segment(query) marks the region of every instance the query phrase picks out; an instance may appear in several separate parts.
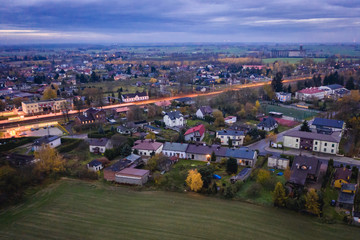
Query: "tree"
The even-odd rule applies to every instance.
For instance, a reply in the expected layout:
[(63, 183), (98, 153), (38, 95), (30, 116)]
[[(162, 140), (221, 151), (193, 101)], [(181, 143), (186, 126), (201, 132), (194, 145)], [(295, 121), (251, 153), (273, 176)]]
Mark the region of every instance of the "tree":
[(307, 193), (305, 196), (305, 205), (306, 209), (308, 212), (318, 216), (320, 215), (320, 205), (318, 201), (319, 199), (317, 192), (316, 193), (315, 189), (311, 188)]
[(48, 145), (42, 145), (41, 149), (33, 154), (35, 155), (35, 159), (38, 159), (35, 166), (35, 170), (40, 173), (47, 174), (60, 172), (64, 170), (64, 166), (65, 162), (61, 155), (59, 154), (55, 148), (52, 148)]
[(290, 167), (289, 166), (285, 169), (284, 174), (284, 176), (287, 181), (290, 179), (291, 173)]
[(168, 159), (166, 156), (161, 153), (159, 154), (155, 154), (148, 160), (146, 165), (149, 170), (153, 172), (153, 171), (157, 170), (162, 171), (160, 170), (164, 170), (163, 167), (165, 163)]
[(281, 182), (277, 182), (275, 189), (273, 193), (273, 200), (274, 206), (283, 207), (285, 206), (285, 202), (286, 198), (285, 190), (282, 183)]
[(216, 162), (216, 155), (214, 151), (213, 151), (211, 155), (211, 162)]
[(130, 155), (132, 150), (130, 146), (128, 144), (124, 144), (122, 147), (121, 151), (121, 155), (126, 156)]
[(232, 174), (236, 174), (238, 170), (238, 166), (237, 161), (235, 158), (229, 158), (226, 163), (226, 171), (229, 175)]
[(305, 119), (304, 121), (301, 127), (300, 126), (300, 131), (309, 132), (311, 132), (311, 130), (309, 126), (307, 121)]
[(348, 90), (352, 90), (355, 89), (354, 78), (351, 76), (348, 81), (347, 81), (345, 86)]
[(256, 181), (257, 182), (261, 184), (261, 185), (265, 185), (270, 178), (270, 173), (269, 171), (264, 169), (260, 169), (257, 176)]
[(199, 173), (201, 174), (203, 182), (203, 186), (204, 188), (208, 188), (210, 185), (212, 181), (213, 177), (214, 170), (215, 170), (213, 166), (211, 165), (202, 165), (198, 170)]
[(268, 100), (272, 100), (275, 99), (275, 93), (271, 85), (265, 85), (263, 88), (265, 93)]
[(57, 92), (56, 90), (51, 88), (52, 87), (49, 87), (45, 89), (43, 95), (42, 99), (44, 100), (55, 99), (57, 96)]
[(148, 133), (145, 138), (146, 139), (151, 139), (155, 140), (156, 138), (155, 133), (151, 132), (148, 132)]
[(256, 99), (255, 105), (256, 111), (259, 111), (261, 106), (259, 101), (257, 100)]
[(148, 81), (151, 83), (156, 83), (157, 81), (157, 79), (156, 78), (152, 78)]
[(271, 83), (271, 85), (274, 91), (277, 92), (281, 92), (283, 89), (283, 85), (282, 81), (283, 75), (281, 72), (277, 72)]
[(188, 175), (186, 179), (186, 182), (188, 186), (189, 186), (191, 190), (197, 192), (197, 191), (201, 190), (202, 186), (203, 186), (203, 182), (201, 174), (196, 170), (198, 169), (192, 169), (194, 170), (189, 170)]
[(224, 126), (225, 124), (224, 118), (222, 112), (218, 110), (217, 110), (213, 112), (213, 115), (215, 119), (214, 124), (217, 127)]

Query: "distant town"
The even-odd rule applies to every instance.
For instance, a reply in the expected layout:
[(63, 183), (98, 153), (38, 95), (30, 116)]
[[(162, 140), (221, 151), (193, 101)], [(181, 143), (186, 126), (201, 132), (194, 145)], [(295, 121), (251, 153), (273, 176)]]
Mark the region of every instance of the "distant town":
[(90, 181), (94, 184), (105, 183), (112, 187), (125, 186), (129, 189), (147, 191), (184, 192), (196, 192), (201, 195), (247, 202), (262, 206), (281, 208), (311, 216), (327, 223), (341, 223), (360, 226), (359, 168), (360, 164), (360, 72), (359, 45), (341, 45), (342, 50), (338, 53), (339, 45), (274, 45), (196, 44), (192, 45), (138, 46), (99, 46), (91, 45), (0, 47), (0, 205), (8, 206), (25, 198), (29, 189), (56, 181), (60, 178)]

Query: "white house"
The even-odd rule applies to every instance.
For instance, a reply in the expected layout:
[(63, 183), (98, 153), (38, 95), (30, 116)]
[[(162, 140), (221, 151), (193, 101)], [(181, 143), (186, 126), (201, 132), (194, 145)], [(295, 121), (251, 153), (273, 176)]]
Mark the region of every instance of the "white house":
[(147, 139), (143, 140), (138, 140), (135, 142), (133, 147), (132, 148), (134, 152), (135, 148), (138, 152), (138, 154), (142, 156), (149, 157), (153, 154), (157, 154), (162, 152), (163, 147), (163, 143), (157, 142), (151, 139)]
[(324, 99), (326, 94), (326, 91), (317, 87), (313, 87), (309, 88), (303, 89), (297, 92), (296, 92), (295, 96), (297, 100), (298, 99), (304, 101), (310, 99)]
[(93, 160), (87, 164), (87, 167), (89, 171), (93, 171), (96, 172), (101, 170), (102, 168), (103, 170), (103, 166), (101, 162), (95, 159), (96, 160)]
[(229, 125), (233, 124), (237, 121), (237, 117), (235, 116), (229, 116), (224, 119), (225, 123)]
[(205, 126), (202, 124), (199, 125), (194, 127), (193, 127), (187, 130), (184, 135), (185, 141), (198, 141), (196, 142), (202, 141), (205, 135)]
[(178, 111), (170, 111), (172, 112), (167, 112), (163, 118), (163, 120), (166, 126), (169, 127), (180, 127), (184, 126), (184, 118), (182, 114)]
[(206, 116), (210, 116), (213, 112), (212, 108), (209, 106), (201, 106), (196, 112), (196, 116), (199, 118), (203, 119)]
[(263, 118), (261, 122), (257, 125), (258, 130), (271, 131), (278, 127), (278, 123), (277, 122), (274, 118), (270, 117), (265, 117), (267, 118)]
[(162, 151), (162, 153), (166, 156), (170, 157), (175, 156), (179, 158), (186, 158), (186, 150), (188, 146), (188, 144), (186, 143), (179, 143), (165, 142)]
[(337, 154), (339, 150), (339, 145), (341, 137), (341, 132), (335, 132), (331, 134), (324, 134), (312, 132), (307, 132), (299, 131), (295, 130), (284, 134), (284, 147), (299, 149), (331, 154)]
[(221, 145), (229, 145), (229, 141), (231, 141), (233, 146), (239, 146), (243, 145), (245, 135), (243, 131), (240, 131), (228, 129), (229, 130), (225, 130), (217, 131), (216, 134), (216, 138), (219, 138), (221, 141)]
[(276, 98), (281, 102), (286, 102), (291, 101), (291, 93), (280, 92), (276, 92)]
[(39, 151), (42, 147), (43, 145), (47, 145), (51, 147), (52, 148), (54, 148), (61, 145), (61, 138), (60, 136), (56, 136), (48, 135), (50, 136), (45, 136), (38, 139), (34, 141), (34, 151)]
[(99, 139), (89, 139), (89, 148), (90, 152), (95, 153), (104, 153), (106, 149), (111, 149), (113, 147), (111, 142), (112, 141), (106, 138), (101, 138)]
[(285, 169), (289, 167), (289, 160), (284, 158), (280, 158), (272, 156), (270, 157), (268, 157), (268, 167), (271, 168), (281, 169)]
[(126, 103), (138, 101), (142, 101), (150, 99), (146, 91), (140, 92), (136, 91), (136, 93), (126, 94), (121, 95), (122, 101)]

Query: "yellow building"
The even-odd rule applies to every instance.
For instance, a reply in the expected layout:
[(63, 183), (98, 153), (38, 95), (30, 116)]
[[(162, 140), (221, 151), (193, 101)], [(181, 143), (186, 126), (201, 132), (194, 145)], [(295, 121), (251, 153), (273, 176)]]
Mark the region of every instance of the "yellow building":
[(44, 113), (60, 111), (62, 109), (63, 109), (67, 102), (66, 99), (53, 99), (49, 100), (33, 101), (22, 102), (22, 109), (25, 114), (33, 114)]
[(339, 189), (341, 188), (343, 184), (348, 184), (350, 181), (351, 176), (352, 172), (350, 169), (344, 168), (338, 168), (335, 170), (334, 177), (334, 187)]

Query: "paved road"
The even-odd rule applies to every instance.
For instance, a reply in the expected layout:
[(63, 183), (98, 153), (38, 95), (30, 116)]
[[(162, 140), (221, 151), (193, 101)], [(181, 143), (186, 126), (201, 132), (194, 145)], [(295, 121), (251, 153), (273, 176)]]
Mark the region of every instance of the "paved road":
[[(334, 165), (339, 167), (342, 163), (344, 166), (348, 165), (352, 167), (352, 166), (356, 166), (360, 169), (360, 160), (357, 160), (352, 158), (340, 156), (332, 155), (333, 154), (316, 153), (304, 150), (293, 149), (285, 151), (284, 150), (271, 148), (269, 146), (269, 140), (267, 139), (263, 139), (259, 141), (250, 145), (248, 145), (249, 148), (255, 150), (259, 150), (260, 154), (264, 155), (269, 154), (271, 154), (276, 156), (280, 156), (282, 154), (296, 155), (296, 156), (300, 155), (307, 156), (314, 156), (321, 159), (323, 161), (328, 161), (331, 159), (335, 160), (334, 161)], [(277, 142), (283, 142), (283, 138), (284, 134), (290, 131), (295, 130), (300, 128), (301, 124), (300, 124), (291, 129), (285, 131), (277, 135)], [(313, 119), (309, 121), (309, 125), (311, 125), (313, 121)]]
[[(185, 97), (189, 97), (208, 96), (215, 95), (231, 90), (235, 90), (258, 87), (266, 85), (271, 84), (271, 81), (267, 81), (265, 82), (252, 83), (241, 85), (233, 85), (231, 88), (212, 92), (204, 93), (196, 93), (176, 96), (172, 97), (153, 99), (148, 100), (129, 103), (124, 103), (105, 106), (101, 108), (106, 109), (111, 109), (135, 105), (140, 105), (151, 104), (159, 101), (170, 100), (170, 101), (179, 98)], [(48, 119), (52, 119), (64, 117), (62, 113), (51, 113), (47, 114), (34, 116), (27, 116), (21, 119), (17, 119), (12, 121), (6, 120), (0, 120), (0, 128), (8, 127), (13, 126), (22, 125), (27, 122), (28, 123), (32, 121), (45, 121)], [(300, 78), (290, 79), (284, 80), (283, 83), (288, 83), (307, 80), (312, 77), (298, 77)], [(78, 114), (78, 110), (70, 110), (68, 114), (73, 115)], [(80, 112), (85, 111), (84, 109)]]

